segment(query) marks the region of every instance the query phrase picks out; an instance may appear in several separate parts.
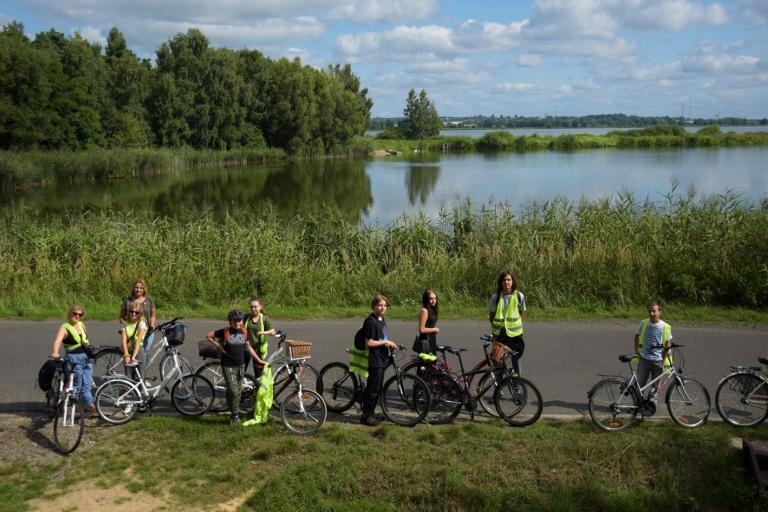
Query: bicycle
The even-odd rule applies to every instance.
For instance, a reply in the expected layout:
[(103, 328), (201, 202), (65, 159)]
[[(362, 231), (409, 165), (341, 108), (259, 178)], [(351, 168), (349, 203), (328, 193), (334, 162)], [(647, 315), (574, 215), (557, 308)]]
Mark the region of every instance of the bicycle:
[[(158, 325), (153, 330), (156, 334), (154, 342), (146, 358), (145, 371), (149, 371), (155, 361), (160, 358), (158, 366), (160, 380), (163, 380), (174, 364), (172, 352), (174, 352), (184, 374), (194, 374), (194, 367), (187, 359), (176, 351), (175, 346), (168, 341), (179, 335), (176, 331), (185, 328), (180, 322), (183, 317), (176, 317), (169, 321)], [(113, 346), (101, 347), (94, 359), (92, 388), (97, 388), (110, 378), (117, 375), (124, 375), (123, 352), (121, 347)]]
[[(499, 417), (493, 398), (493, 393), (488, 393), (490, 387), (498, 384), (493, 374), (487, 371), (478, 381), (473, 394), (483, 410), (488, 414), (495, 417)], [(442, 356), (433, 362), (425, 362), (417, 356), (413, 358), (411, 362), (403, 366), (403, 372), (418, 372), (420, 368), (424, 368), (441, 371), (448, 374), (456, 380), (459, 376), (451, 367), (444, 350), (445, 346), (438, 346), (437, 350)], [(468, 386), (472, 385), (475, 375), (481, 373), (477, 371), (490, 366), (497, 366), (490, 359), (489, 348), (493, 340), (491, 335), (484, 335), (479, 338), (483, 341), (484, 358), (474, 365), (470, 371), (463, 378)], [(518, 356), (517, 352), (508, 349), (501, 366), (512, 369), (512, 360)]]
[[(379, 403), (385, 417), (396, 424), (404, 426), (413, 426), (425, 418), (431, 406), (431, 396), (426, 382), (418, 376), (404, 371), (396, 362), (392, 349), (388, 351), (389, 365), (395, 370), (395, 375), (391, 377), (383, 384), (379, 397)], [(364, 384), (360, 376), (350, 371), (349, 366), (341, 362), (333, 362), (324, 366), (320, 372), (320, 392), (332, 412), (343, 413), (354, 405), (363, 403)], [(405, 349), (401, 344), (399, 350)]]
[[(530, 380), (521, 377), (507, 366), (482, 365), (482, 361), (467, 373), (464, 369), (461, 353), (467, 349), (442, 346), (436, 348), (442, 355), (442, 360), (447, 362), (446, 353), (454, 354), (459, 360), (460, 373), (457, 378), (439, 368), (425, 368), (423, 377), (429, 387), (432, 397), (432, 406), (426, 418), (428, 422), (435, 424), (448, 423), (456, 417), (463, 406), (473, 420), (477, 405), (486, 395), (492, 395), (496, 414), (511, 426), (523, 427), (531, 425), (539, 419), (543, 410), (543, 401), (539, 390)], [(470, 385), (475, 375), (482, 375), (481, 380), (482, 388), (478, 384), (477, 396), (470, 391)], [(488, 347), (491, 343), (489, 339), (483, 346), (487, 361), (490, 361)]]
[[(217, 413), (228, 410), (227, 397), (226, 399), (227, 386), (223, 374), (219, 356), (218, 349), (206, 340), (198, 342), (198, 355), (205, 360), (213, 359), (210, 361), (206, 362), (195, 371), (195, 375), (201, 375), (205, 377), (212, 383), (214, 390), (214, 398), (208, 412)], [(244, 376), (239, 408), (240, 414), (245, 415), (252, 414), (254, 410), (256, 393), (258, 388), (258, 382), (253, 374), (247, 373)]]
[[(283, 425), (291, 432), (301, 435), (309, 435), (315, 433), (325, 422), (327, 418), (327, 406), (321, 394), (313, 389), (306, 389), (299, 374), (310, 355), (311, 342), (289, 341), (283, 333), (276, 333), (280, 339), (277, 350), (272, 353), (267, 360), (267, 364), (271, 367), (279, 367), (274, 374), (283, 371), (286, 377), (282, 379), (280, 393), (286, 393), (279, 407), (280, 414)], [(293, 384), (293, 391), (287, 390), (289, 384)], [(277, 389), (273, 394), (278, 395)]]
[(154, 386), (148, 387), (143, 373), (139, 370), (141, 363), (125, 365), (133, 370), (133, 379), (120, 375), (112, 376), (97, 389), (95, 397), (96, 409), (102, 420), (112, 424), (122, 424), (131, 420), (138, 409), (152, 410), (161, 391), (170, 389), (171, 404), (181, 415), (201, 415), (209, 409), (214, 397), (213, 385), (206, 377), (185, 372), (175, 347), (183, 343), (185, 335), (185, 330), (183, 324), (175, 324), (179, 327), (167, 327), (167, 341), (170, 347), (167, 354), (171, 359), (170, 367), (161, 382)]
[[(752, 367), (734, 366), (730, 368), (731, 373), (722, 378), (716, 391), (715, 400), (716, 409), (723, 420), (731, 425), (739, 427), (750, 427), (760, 425), (768, 416), (768, 375), (759, 367)], [(762, 364), (768, 366), (768, 358), (758, 357), (758, 361)]]
[(656, 401), (666, 388), (665, 400), (670, 416), (677, 425), (687, 428), (694, 428), (703, 425), (707, 420), (711, 410), (709, 392), (700, 382), (683, 376), (684, 360), (680, 345), (672, 343), (666, 348), (660, 345), (652, 348), (663, 348), (663, 360), (673, 362), (661, 374), (642, 387), (638, 385), (636, 372), (631, 361), (639, 355), (632, 353), (619, 356), (619, 360), (628, 364), (632, 375), (629, 380), (622, 376), (602, 375), (603, 379), (593, 386), (588, 393), (590, 418), (600, 428), (607, 431), (619, 431), (627, 429), (635, 422), (638, 412), (644, 418), (656, 413)]
[(75, 394), (74, 385), (74, 372), (67, 368), (67, 362), (62, 359), (54, 359), (57, 364), (54, 376), (52, 388), (56, 390), (57, 401), (53, 418), (53, 440), (58, 451), (63, 454), (69, 454), (76, 450), (80, 443), (84, 432), (85, 420), (87, 413)]

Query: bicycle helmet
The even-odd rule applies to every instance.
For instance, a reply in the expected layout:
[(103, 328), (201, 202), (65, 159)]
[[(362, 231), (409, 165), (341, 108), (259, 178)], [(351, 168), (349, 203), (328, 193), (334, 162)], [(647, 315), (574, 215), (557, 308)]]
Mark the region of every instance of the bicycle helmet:
[(245, 316), (240, 310), (236, 309), (232, 310), (228, 313), (228, 320), (231, 322), (241, 321), (244, 320)]

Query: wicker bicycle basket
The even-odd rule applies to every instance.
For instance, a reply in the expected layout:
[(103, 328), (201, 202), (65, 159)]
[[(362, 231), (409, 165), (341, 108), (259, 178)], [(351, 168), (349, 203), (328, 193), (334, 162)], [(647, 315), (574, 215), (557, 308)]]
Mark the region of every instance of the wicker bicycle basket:
[(286, 345), (288, 348), (290, 359), (302, 359), (311, 357), (310, 353), (312, 342), (293, 340), (286, 340)]

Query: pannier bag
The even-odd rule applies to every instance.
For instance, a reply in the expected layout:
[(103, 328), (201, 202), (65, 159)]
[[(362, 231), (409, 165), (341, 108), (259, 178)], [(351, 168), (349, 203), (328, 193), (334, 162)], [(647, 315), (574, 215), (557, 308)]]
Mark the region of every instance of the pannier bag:
[(212, 344), (207, 340), (203, 340), (198, 343), (198, 353), (200, 357), (205, 358), (211, 358), (218, 359), (219, 355), (218, 348)]
[(47, 391), (51, 390), (53, 378), (57, 367), (60, 363), (56, 360), (48, 359), (41, 367), (38, 373), (38, 384), (42, 391)]
[(167, 335), (167, 339), (169, 344), (173, 346), (177, 346), (183, 344), (185, 338), (186, 330), (186, 326), (182, 324), (178, 323), (168, 330)]

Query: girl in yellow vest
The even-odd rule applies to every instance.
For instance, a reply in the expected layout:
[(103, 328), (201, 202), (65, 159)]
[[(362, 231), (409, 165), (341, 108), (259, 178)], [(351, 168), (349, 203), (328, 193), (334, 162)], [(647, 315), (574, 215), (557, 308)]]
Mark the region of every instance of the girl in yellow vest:
[(668, 346), (672, 339), (671, 326), (661, 320), (661, 310), (657, 302), (648, 303), (648, 318), (641, 321), (634, 338), (634, 351), (640, 356), (637, 368), (637, 376), (638, 384), (642, 387), (647, 383), (650, 374), (654, 379), (664, 371), (663, 348)]
[(88, 341), (84, 324), (81, 320), (84, 315), (84, 309), (79, 305), (74, 305), (69, 308), (68, 315), (68, 321), (60, 326), (54, 339), (51, 357), (59, 360), (62, 346), (64, 347), (69, 370), (74, 373), (74, 386), (76, 394), (89, 408), (91, 417), (98, 417), (91, 392), (91, 386), (93, 365), (84, 347), (88, 346)]
[[(147, 332), (148, 327), (144, 317), (143, 305), (135, 301), (128, 301), (127, 306), (127, 314), (124, 326), (121, 332), (121, 337), (124, 362), (126, 365), (141, 362), (143, 368), (146, 364), (146, 354), (143, 345), (144, 338)], [(126, 369), (126, 375), (134, 375)]]
[[(257, 356), (253, 361), (254, 369), (254, 375), (257, 380), (261, 377), (268, 353), (268, 349), (267, 336), (274, 335), (276, 331), (272, 326), (269, 317), (265, 314), (263, 305), (259, 298), (253, 297), (250, 301), (250, 314), (245, 318), (244, 326), (248, 332), (248, 339)], [(253, 357), (246, 348), (245, 356), (244, 371), (247, 372), (249, 363)]]
[(515, 276), (510, 271), (504, 271), (499, 276), (497, 282), (497, 291), (491, 297), (488, 304), (489, 319), (494, 340), (502, 343), (518, 353), (517, 357), (512, 359), (513, 370), (519, 374), (521, 370), (520, 359), (523, 354), (525, 346), (523, 338), (523, 322), (526, 311), (525, 296), (517, 288), (517, 282)]

